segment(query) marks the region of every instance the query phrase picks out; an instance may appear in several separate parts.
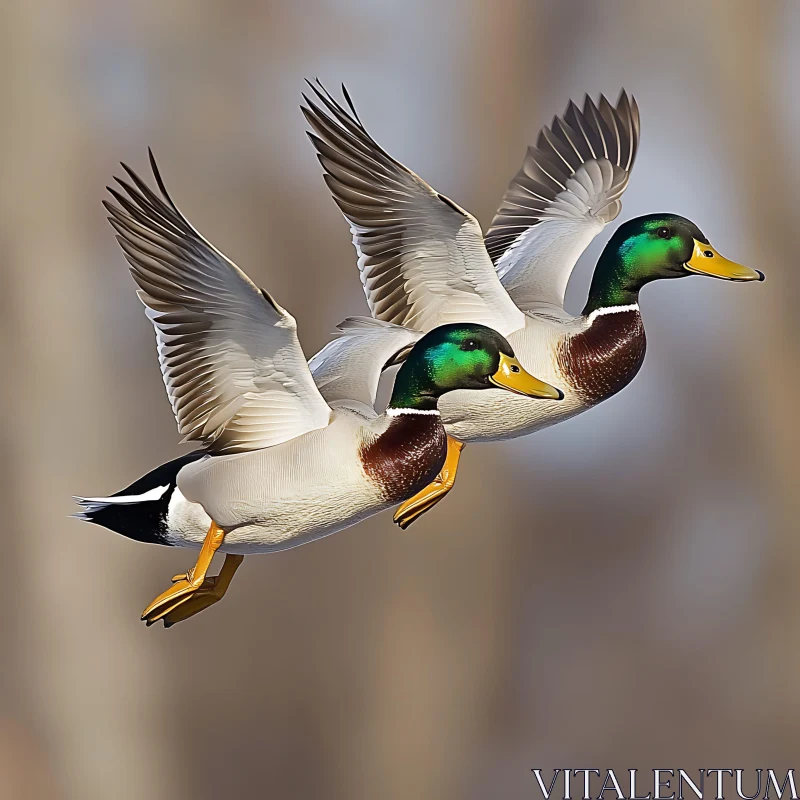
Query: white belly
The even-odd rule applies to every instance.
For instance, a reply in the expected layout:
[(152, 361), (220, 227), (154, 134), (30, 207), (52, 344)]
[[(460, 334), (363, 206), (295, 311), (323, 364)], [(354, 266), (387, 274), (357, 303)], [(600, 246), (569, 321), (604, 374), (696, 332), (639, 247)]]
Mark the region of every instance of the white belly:
[(556, 362), (556, 347), (569, 327), (528, 317), (525, 329), (513, 332), (507, 337), (519, 361), (528, 372), (562, 390), (565, 396), (559, 401), (528, 398), (498, 389), (479, 391), (454, 391), (443, 396), (438, 403), (447, 432), (463, 442), (495, 441), (523, 436), (575, 416), (590, 407), (569, 387)]
[(200, 546), (212, 519), (227, 532), (221, 552), (245, 554), (271, 552), (298, 546), (339, 531), (389, 507), (377, 488), (367, 480), (358, 460), (358, 439), (355, 434), (362, 422), (348, 414), (337, 414), (328, 427), (276, 446), (249, 453), (206, 458), (183, 467), (178, 476), (178, 488), (184, 498), (183, 517), (189, 521), (182, 526), (170, 524), (170, 539), (182, 546)]

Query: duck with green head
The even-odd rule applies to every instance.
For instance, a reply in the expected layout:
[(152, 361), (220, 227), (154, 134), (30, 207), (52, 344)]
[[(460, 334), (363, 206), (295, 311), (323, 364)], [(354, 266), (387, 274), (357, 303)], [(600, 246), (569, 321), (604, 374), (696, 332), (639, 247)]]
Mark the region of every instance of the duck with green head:
[[(460, 323), (437, 327), (422, 337), (407, 336), (407, 355), (399, 371), (387, 410), (379, 416), (373, 407), (382, 365), (395, 353), (395, 340), (371, 339), (371, 353), (377, 360), (345, 373), (338, 368), (336, 347), (328, 352), (329, 383), (340, 388), (344, 402), (326, 403), (316, 386), (297, 339), (295, 320), (189, 224), (170, 199), (152, 162), (161, 197), (127, 168), (131, 182), (121, 181), (124, 193), (111, 190), (118, 203), (105, 204), (156, 334), (163, 378), (181, 433), (206, 448), (163, 465), (111, 497), (76, 498), (83, 507), (79, 517), (140, 541), (200, 549), (197, 563), (145, 609), (142, 617), (149, 625), (162, 619), (167, 627), (193, 615), (221, 599), (245, 554), (284, 550), (332, 534), (411, 497), (432, 481), (445, 464), (447, 440), (438, 407), (441, 397), (456, 390), (495, 391), (557, 401), (563, 393), (524, 371), (505, 337), (482, 324)], [(219, 576), (206, 576), (215, 552), (227, 554)]]
[[(613, 396), (635, 378), (645, 355), (645, 336), (638, 303), (640, 289), (653, 280), (702, 275), (738, 282), (763, 280), (763, 274), (723, 258), (694, 223), (673, 213), (639, 217), (620, 226), (605, 248), (596, 267), (586, 306), (577, 317), (564, 310), (564, 292), (577, 259), (602, 228), (618, 215), (639, 144), (639, 114), (635, 101), (623, 91), (615, 106), (602, 97), (597, 103), (586, 97), (582, 110), (574, 103), (542, 131), (507, 190), (485, 239), (475, 218), (389, 155), (366, 131), (345, 91), (346, 108), (316, 83), (304, 109), (328, 188), (351, 226), (362, 284), (373, 316), (384, 324), (381, 329), (348, 324), (336, 346), (341, 361), (348, 349), (354, 363), (363, 362), (370, 337), (397, 337), (399, 359), (410, 331), (419, 336), (439, 324), (466, 320), (489, 325), (507, 337), (525, 368), (565, 391), (563, 402), (533, 402), (506, 393), (455, 391), (442, 398), (439, 405), (449, 438), (448, 462), (433, 484), (400, 506), (394, 520), (404, 528), (428, 510), (452, 488), (461, 451), (465, 444), (518, 437), (565, 420)], [(335, 401), (338, 389), (327, 381), (323, 352), (312, 361), (315, 377), (325, 398)]]
[(697, 226), (689, 220), (673, 214), (654, 214), (636, 218), (620, 226), (604, 250), (595, 269), (587, 303), (583, 311), (584, 317), (598, 310), (637, 304), (639, 292), (645, 284), (660, 279), (686, 277), (696, 274), (733, 281), (763, 280), (763, 273), (735, 263), (721, 256), (712, 246)]

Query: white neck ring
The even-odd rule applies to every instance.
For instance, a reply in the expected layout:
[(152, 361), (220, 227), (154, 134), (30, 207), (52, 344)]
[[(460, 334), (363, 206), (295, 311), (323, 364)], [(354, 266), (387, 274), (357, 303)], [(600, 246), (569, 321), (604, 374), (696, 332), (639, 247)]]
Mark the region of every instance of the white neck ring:
[(436, 409), (424, 409), (402, 408), (386, 408), (386, 414), (391, 417), (403, 415), (417, 415), (440, 416), (440, 412)]
[(599, 308), (591, 312), (588, 317), (589, 325), (598, 317), (603, 315), (634, 311), (640, 311), (638, 303), (633, 304), (613, 306)]

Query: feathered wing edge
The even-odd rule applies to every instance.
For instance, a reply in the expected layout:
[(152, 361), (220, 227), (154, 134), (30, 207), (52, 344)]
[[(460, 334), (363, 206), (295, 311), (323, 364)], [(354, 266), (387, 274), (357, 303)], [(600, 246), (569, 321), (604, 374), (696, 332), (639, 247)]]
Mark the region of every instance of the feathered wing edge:
[[(604, 189), (599, 207), (590, 209), (591, 215), (605, 223), (614, 219), (621, 211), (620, 198), (626, 187), (636, 157), (640, 135), (640, 119), (638, 106), (634, 98), (622, 90), (615, 107), (602, 94), (597, 104), (586, 94), (582, 110), (571, 100), (563, 117), (554, 117), (551, 126), (542, 128), (535, 146), (529, 147), (522, 167), (511, 181), (485, 239), (488, 252), (495, 265), (513, 247), (530, 228), (549, 216), (579, 216), (584, 214), (592, 192), (599, 186)], [(581, 180), (570, 181), (582, 167), (592, 172)]]
[(371, 312), (378, 318), (402, 324), (413, 315), (413, 307), (407, 296), (404, 273), (406, 226), (416, 215), (414, 204), (416, 193), (423, 195), (431, 190), (403, 165), (390, 156), (367, 131), (360, 119), (344, 83), (341, 90), (349, 111), (341, 106), (317, 79), (315, 83), (306, 81), (313, 95), (302, 94), (305, 105), (301, 110), (312, 131), (307, 134), (317, 152), (317, 158), (323, 169), (323, 177), (332, 197), (350, 225), (365, 293)]
[(265, 291), (257, 287), (244, 272), (205, 239), (185, 218), (168, 194), (152, 153), (148, 155), (161, 198), (126, 164), (122, 165), (131, 182), (116, 178), (123, 191), (108, 187), (118, 205), (104, 201), (109, 217), (156, 332), (159, 358), (167, 392), (184, 439), (200, 441), (220, 453), (267, 447), (327, 424), (331, 411), (315, 387), (296, 335), (296, 321)]
[(503, 333), (518, 329), (525, 321), (501, 284), (484, 245), (482, 230), (474, 217), (388, 154), (367, 132), (344, 85), (342, 91), (348, 109), (336, 101), (319, 82), (309, 84), (314, 96), (302, 95), (306, 105), (301, 108), (313, 131), (308, 134), (317, 151), (325, 182), (338, 206), (351, 226), (362, 283), (372, 315), (379, 319), (427, 331), (436, 325), (467, 319), (492, 325)]

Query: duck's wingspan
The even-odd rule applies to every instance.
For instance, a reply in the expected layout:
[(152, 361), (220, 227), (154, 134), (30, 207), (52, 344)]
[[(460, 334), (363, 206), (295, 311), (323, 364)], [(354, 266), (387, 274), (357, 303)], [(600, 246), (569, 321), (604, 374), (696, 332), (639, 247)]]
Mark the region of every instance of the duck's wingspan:
[(257, 449), (277, 444), (328, 424), (330, 409), (315, 386), (297, 337), (295, 320), (264, 291), (259, 289), (243, 272), (197, 232), (169, 198), (151, 152), (150, 161), (161, 196), (152, 191), (129, 167), (122, 165), (132, 182), (116, 179), (125, 193), (109, 188), (118, 204), (104, 202), (133, 276), (140, 289), (138, 293), (155, 328), (161, 371), (179, 428), (185, 439), (202, 442), (218, 453)]
[(563, 117), (555, 117), (551, 126), (542, 128), (535, 146), (529, 148), (520, 171), (511, 181), (486, 237), (486, 246), (504, 286), (519, 307), (526, 310), (545, 304), (562, 307), (568, 280), (579, 257), (593, 239), (621, 210), (621, 196), (626, 188), (638, 148), (640, 121), (636, 101), (623, 90), (616, 105), (612, 106), (603, 95), (597, 105), (586, 95), (582, 111), (571, 101)]
[(337, 326), (338, 337), (332, 340), (308, 362), (315, 381), (322, 395), (329, 404), (357, 407), (367, 414), (374, 413), (374, 406), (380, 377), (383, 370), (394, 363), (400, 363), (413, 345), (423, 336), (421, 332), (367, 317), (350, 317)]
[(308, 133), (317, 150), (326, 183), (351, 226), (361, 277), (371, 312), (378, 319), (425, 331), (449, 322), (468, 321), (487, 324), (505, 335), (524, 326), (524, 318), (500, 283), (484, 244), (481, 229), (474, 217), (434, 189), (383, 150), (364, 128), (343, 86), (348, 111), (319, 84), (310, 84), (317, 102), (304, 95), (303, 113), (315, 133)]

